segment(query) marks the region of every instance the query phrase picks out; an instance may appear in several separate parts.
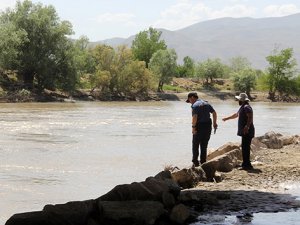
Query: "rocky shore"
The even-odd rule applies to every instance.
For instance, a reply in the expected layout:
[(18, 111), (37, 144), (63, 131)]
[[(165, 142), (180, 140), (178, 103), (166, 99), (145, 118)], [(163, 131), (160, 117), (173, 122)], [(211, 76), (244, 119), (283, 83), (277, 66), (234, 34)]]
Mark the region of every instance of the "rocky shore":
[(239, 168), (241, 161), (241, 151), (239, 143), (228, 143), (217, 149), (208, 156), (208, 161), (199, 167), (179, 168), (170, 166), (160, 173), (141, 182), (119, 185), (104, 195), (96, 199), (70, 202), (56, 205), (47, 205), (40, 211), (15, 214), (7, 221), (6, 225), (82, 225), (139, 224), (155, 224), (159, 225), (176, 224), (190, 224), (199, 220), (199, 216), (207, 214), (240, 215), (248, 216), (258, 212), (281, 212), (300, 208), (300, 201), (296, 197), (286, 193), (283, 183), (300, 181), (300, 139), (299, 135), (285, 136), (273, 132), (269, 132), (262, 136), (253, 139), (251, 149), (254, 169), (246, 171)]

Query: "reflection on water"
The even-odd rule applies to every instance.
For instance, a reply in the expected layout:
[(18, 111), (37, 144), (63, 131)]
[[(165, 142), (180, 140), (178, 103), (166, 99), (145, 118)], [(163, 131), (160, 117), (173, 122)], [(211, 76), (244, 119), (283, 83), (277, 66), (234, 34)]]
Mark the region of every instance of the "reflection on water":
[[(176, 165), (180, 167), (190, 165), (191, 153), (191, 115), (190, 106), (184, 102), (148, 102), (144, 103), (132, 102), (120, 102), (106, 103), (87, 102), (74, 104), (64, 103), (48, 103), (4, 104), (0, 105), (0, 157), (0, 225), (14, 213), (41, 209), (47, 203), (63, 203), (73, 200), (82, 200), (96, 198), (105, 193), (118, 184), (140, 181), (159, 172), (167, 165)], [(270, 130), (293, 134), (299, 133), (300, 105), (284, 104), (252, 103), (257, 135), (261, 135)], [(237, 121), (228, 121), (224, 124), (220, 118), (237, 111), (238, 107), (236, 102), (212, 103), (219, 115), (219, 129), (211, 138), (208, 148), (216, 148), (229, 141), (241, 141), (236, 135)]]
[(289, 212), (267, 213), (257, 213), (253, 215), (228, 216), (222, 215), (208, 215), (202, 216), (199, 218), (201, 222), (194, 223), (191, 225), (298, 225), (300, 220), (300, 212), (298, 211), (293, 211)]

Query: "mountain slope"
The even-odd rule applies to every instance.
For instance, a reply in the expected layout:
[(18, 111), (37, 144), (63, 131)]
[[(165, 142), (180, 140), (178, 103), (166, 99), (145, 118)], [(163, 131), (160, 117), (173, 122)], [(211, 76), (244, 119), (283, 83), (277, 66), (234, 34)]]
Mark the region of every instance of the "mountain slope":
[[(267, 65), (265, 57), (271, 54), (275, 47), (278, 47), (279, 49), (291, 47), (294, 49), (294, 55), (300, 65), (300, 41), (297, 40), (300, 38), (300, 13), (284, 17), (264, 18), (257, 19), (251, 18), (223, 18), (201, 22), (179, 30), (173, 31), (162, 29), (162, 37), (166, 42), (169, 48), (174, 48), (178, 55), (179, 64), (182, 62), (183, 57), (189, 56), (197, 61), (204, 60), (208, 58), (221, 58), (226, 64), (231, 57), (242, 56), (247, 57), (255, 68), (264, 69)], [(122, 44), (130, 45), (135, 36), (131, 36), (130, 38), (111, 41), (111, 39), (100, 42), (114, 46)]]

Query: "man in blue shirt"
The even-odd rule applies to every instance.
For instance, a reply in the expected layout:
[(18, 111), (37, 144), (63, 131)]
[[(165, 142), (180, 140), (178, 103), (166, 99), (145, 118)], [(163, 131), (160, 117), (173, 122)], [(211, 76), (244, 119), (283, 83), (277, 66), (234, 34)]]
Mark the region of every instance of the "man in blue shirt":
[(250, 161), (250, 149), (252, 138), (254, 137), (255, 133), (255, 129), (253, 123), (253, 112), (252, 108), (249, 104), (249, 99), (246, 93), (240, 93), (240, 95), (235, 97), (239, 102), (240, 107), (237, 113), (235, 113), (230, 116), (226, 117), (221, 120), (225, 121), (231, 119), (239, 118), (238, 119), (238, 130), (237, 135), (242, 137), (242, 144), (241, 142), (242, 152), (243, 158), (242, 169), (249, 170), (253, 169), (253, 168)]
[[(207, 149), (208, 143), (211, 135), (212, 127), (212, 123), (215, 130), (217, 129), (217, 114), (213, 107), (207, 102), (203, 100), (198, 98), (197, 92), (192, 92), (188, 94), (186, 102), (192, 104), (191, 109), (192, 107), (192, 135), (193, 133), (192, 150), (193, 155), (192, 162), (195, 167), (199, 166), (199, 159), (198, 161), (199, 153), (199, 144), (201, 152), (200, 156), (200, 163), (202, 164), (206, 161), (207, 153)], [(212, 114), (213, 118), (213, 123), (209, 115)]]

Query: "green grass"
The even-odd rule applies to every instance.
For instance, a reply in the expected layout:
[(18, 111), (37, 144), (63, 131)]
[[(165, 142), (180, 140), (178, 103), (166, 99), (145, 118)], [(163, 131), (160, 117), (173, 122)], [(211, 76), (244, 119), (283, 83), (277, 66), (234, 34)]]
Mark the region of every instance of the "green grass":
[(165, 84), (163, 87), (163, 91), (168, 91), (179, 92), (183, 92), (187, 91), (183, 88), (176, 86)]

